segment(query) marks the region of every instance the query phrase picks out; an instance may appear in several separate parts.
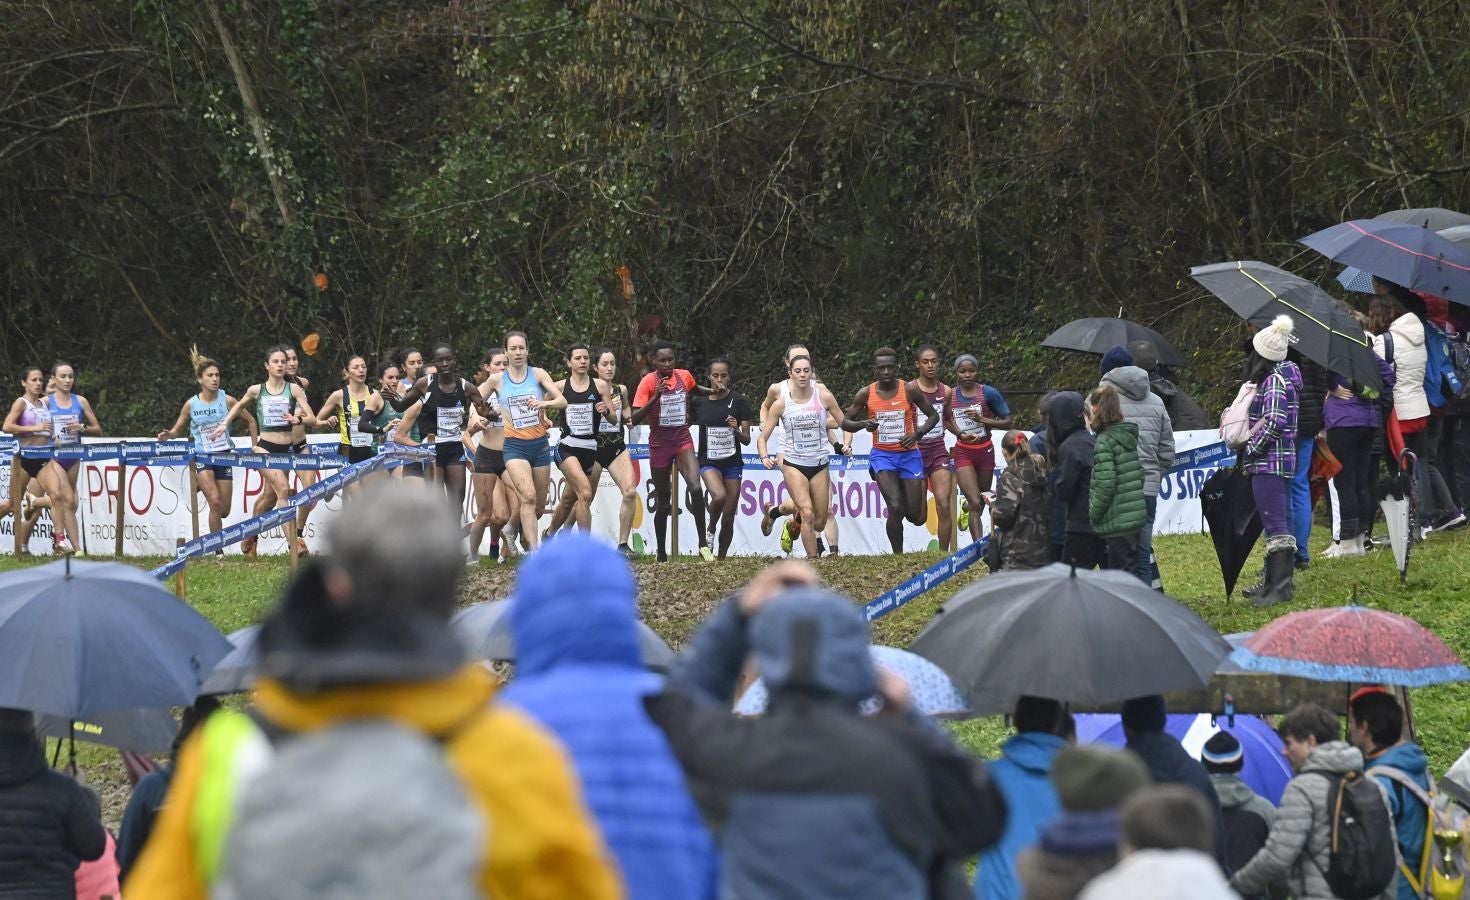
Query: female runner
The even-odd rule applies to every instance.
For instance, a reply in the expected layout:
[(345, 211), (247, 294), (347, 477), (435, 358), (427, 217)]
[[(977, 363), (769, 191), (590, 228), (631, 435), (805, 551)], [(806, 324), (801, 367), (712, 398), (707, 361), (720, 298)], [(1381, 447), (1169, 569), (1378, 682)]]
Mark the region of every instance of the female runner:
[(978, 381), (978, 361), (972, 354), (962, 354), (954, 360), (957, 384), (953, 390), (951, 406), (945, 412), (947, 429), (958, 438), (954, 449), (955, 477), (968, 507), (971, 540), (978, 540), (983, 533), (980, 512), (985, 502), (982, 495), (990, 491), (995, 467), (995, 457), (991, 430), (1008, 430), (1012, 424), (1008, 407), (999, 391)]
[[(52, 459), (19, 457), (19, 466), (12, 468), (13, 477), (10, 484), (10, 500), (13, 507), (18, 508), (32, 479), (36, 480), (51, 499), (53, 521), (56, 525), (53, 541), (55, 549), (65, 555), (76, 552), (71, 536), (77, 533), (74, 499), (65, 471)], [(53, 432), (50, 407), (44, 394), (47, 380), (43, 370), (38, 366), (25, 367), (22, 373), (23, 394), (14, 401), (4, 421), (3, 428), (4, 433), (16, 436), (20, 447), (43, 447), (51, 445)], [(15, 556), (27, 554), (25, 541), (29, 536), (29, 529), (17, 526), (15, 530)]]
[[(253, 404), (251, 411), (258, 422), (259, 432), (254, 445), (255, 452), (263, 454), (289, 454), (293, 452), (292, 430), (298, 426), (315, 426), (316, 420), (302, 386), (287, 380), (287, 350), (279, 345), (267, 349), (263, 365), (267, 373), (266, 381), (250, 386), (240, 399), (233, 404), (223, 420), (208, 435), (214, 440), (228, 434), (229, 423)], [(285, 506), (290, 495), (287, 471), (261, 468), (263, 486), (262, 499), (268, 496), (276, 509)], [(246, 556), (255, 556), (258, 540), (253, 536), (242, 542), (242, 550)], [(288, 547), (294, 524), (289, 522)], [(264, 512), (257, 502), (255, 516)]]
[[(157, 436), (159, 441), (171, 440), (187, 432), (192, 437), (196, 450), (211, 453), (233, 453), (233, 444), (227, 432), (216, 437), (212, 436), (215, 429), (225, 418), (236, 399), (220, 391), (221, 371), (218, 361), (199, 355), (197, 347), (191, 347), (190, 358), (201, 391), (185, 402), (174, 425)], [(210, 532), (220, 531), (232, 503), (233, 469), (230, 465), (208, 465), (196, 463), (196, 482), (209, 507), (208, 519)], [(249, 427), (253, 445), (257, 436), (256, 420), (246, 410), (243, 414)], [(224, 555), (221, 549), (216, 555)]]
[[(67, 362), (57, 361), (53, 366), (48, 392), (48, 405), (50, 409), (54, 443), (57, 447), (78, 446), (83, 436), (100, 437), (102, 429), (87, 399), (72, 392), (75, 382), (75, 368)], [(59, 460), (55, 461), (66, 474), (69, 488), (72, 495), (71, 509), (74, 515), (78, 501), (77, 486), (81, 468), (79, 459)], [(69, 534), (77, 533), (74, 528)]]
[(424, 398), (423, 403), (410, 403), (399, 426), (400, 443), (406, 443), (401, 434), (402, 430), (417, 425), (424, 439), (434, 436), (436, 475), (448, 489), (450, 500), (459, 505), (463, 505), (465, 490), (465, 464), (462, 436), (467, 420), (466, 412), (472, 404), (483, 405), (470, 383), (454, 374), (455, 358), (453, 349), (447, 344), (440, 343), (433, 348), (435, 375), (421, 378), (407, 397), (420, 392)]
[[(382, 395), (367, 385), (367, 362), (365, 357), (355, 354), (349, 357), (343, 372), (346, 383), (341, 390), (330, 393), (317, 414), (322, 426), (339, 430), (339, 455), (346, 457), (350, 465), (371, 459), (375, 454), (376, 417), (385, 405)], [(340, 417), (336, 414), (339, 409), (343, 413)]]
[(597, 467), (597, 437), (602, 411), (612, 402), (608, 384), (590, 374), (591, 363), (590, 348), (584, 343), (574, 343), (569, 348), (567, 358), (569, 374), (558, 386), (567, 404), (562, 414), (561, 437), (552, 458), (564, 476), (563, 499), (569, 494), (574, 498), (574, 516), (577, 526), (585, 531), (590, 531), (592, 502), (599, 482), (590, 479)]
[(718, 544), (717, 559), (725, 559), (733, 537), (734, 521), (743, 475), (743, 455), (740, 448), (749, 444), (752, 413), (746, 397), (730, 389), (731, 367), (727, 358), (717, 357), (708, 364), (709, 383), (714, 390), (709, 396), (694, 398), (694, 423), (700, 427), (698, 460), (704, 487), (708, 494), (709, 542), (712, 547)]
[(520, 539), (530, 551), (539, 543), (537, 523), (544, 512), (550, 477), (551, 456), (543, 410), (565, 408), (566, 401), (555, 383), (543, 369), (529, 365), (528, 339), (523, 332), (513, 331), (506, 334), (507, 368), (488, 377), (478, 389), (481, 399), (498, 392), (502, 413), (509, 418), (504, 427), (504, 459), (520, 529)]
[[(628, 558), (634, 558), (638, 552), (629, 543), (638, 501), (637, 484), (633, 463), (627, 452), (626, 432), (631, 414), (627, 388), (616, 382), (617, 370), (616, 354), (609, 348), (598, 348), (593, 350), (595, 373), (609, 386), (609, 401), (596, 407), (599, 417), (597, 436), (596, 465), (588, 477), (593, 485), (599, 484), (602, 472), (608, 471), (621, 495), (618, 526), (618, 549)], [(550, 532), (555, 533), (570, 516), (576, 501), (576, 496), (563, 492), (553, 515)]]
[[(498, 395), (492, 395), (486, 402), (487, 416), (473, 415), (464, 436), (465, 447), (472, 453), (473, 483), (476, 505), (476, 513), (469, 536), (469, 564), (478, 564), (480, 547), (487, 529), (490, 533), (490, 549), (492, 557), (498, 562), (500, 555), (500, 531), (510, 520), (511, 505), (505, 480), (504, 429)], [(505, 348), (493, 348), (487, 355), (486, 381), (490, 375), (504, 371), (509, 363)]]
[[(947, 554), (953, 549), (954, 531), (954, 464), (944, 439), (944, 428), (937, 427), (918, 441), (928, 488), (932, 492), (937, 518), (937, 533), (940, 551)], [(938, 348), (932, 344), (925, 344), (919, 348), (916, 361), (919, 375), (912, 383), (941, 415), (947, 418), (952, 389), (939, 380), (940, 357)]]
[(827, 466), (832, 451), (848, 456), (851, 452), (850, 442), (829, 442), (826, 427), (829, 415), (840, 423), (846, 416), (837, 400), (826, 387), (812, 382), (812, 366), (810, 358), (804, 354), (793, 357), (790, 363), (788, 384), (782, 388), (780, 396), (770, 406), (757, 441), (758, 452), (766, 469), (775, 469), (777, 457), (768, 452), (768, 440), (778, 422), (783, 427), (784, 441), (781, 468), (787, 490), (795, 505), (800, 522), (800, 536), (808, 558), (818, 557), (817, 535), (826, 525), (831, 503), (830, 474)]

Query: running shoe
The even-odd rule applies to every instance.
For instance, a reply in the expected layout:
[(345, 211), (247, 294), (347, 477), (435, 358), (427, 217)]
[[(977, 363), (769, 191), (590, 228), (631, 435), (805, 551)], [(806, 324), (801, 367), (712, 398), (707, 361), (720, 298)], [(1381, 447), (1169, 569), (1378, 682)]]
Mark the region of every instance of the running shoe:
[(626, 543), (618, 545), (618, 550), (626, 559), (634, 559), (639, 555)]
[(819, 558), (826, 553), (826, 546), (824, 540), (821, 536), (818, 536), (816, 540), (817, 554)]
[(647, 550), (645, 542), (641, 534), (634, 533), (631, 538), (631, 546), (637, 556), (645, 555)]
[(760, 527), (763, 536), (769, 537), (772, 530), (774, 521), (770, 514), (773, 508), (772, 504), (767, 503), (763, 505)]
[(957, 518), (958, 531), (968, 531), (970, 523), (970, 507), (967, 499), (962, 499), (960, 503), (960, 509)]
[(56, 550), (65, 555), (71, 555), (75, 553), (75, 549), (68, 536), (62, 533), (59, 537), (55, 544)]
[(791, 553), (794, 546), (794, 536), (791, 527), (792, 523), (789, 521), (783, 529), (779, 541), (782, 552)]
[(468, 553), (466, 556), (466, 567), (473, 567), (478, 565), (480, 561), (480, 556), (476, 553)]
[(304, 538), (298, 538), (296, 545), (296, 555), (299, 557), (308, 557), (310, 553), (308, 546)]
[(244, 557), (252, 559), (256, 558), (257, 554), (258, 537), (254, 536), (245, 539), (241, 543), (241, 550)]
[(699, 554), (705, 562), (714, 562), (715, 560), (714, 554), (708, 546), (701, 546), (699, 549)]
[(707, 528), (706, 533), (706, 544), (711, 547), (716, 544), (717, 523), (711, 522)]
[(38, 514), (40, 510), (36, 509), (32, 496), (29, 492), (24, 492), (21, 501), (21, 518), (29, 522), (33, 517), (33, 510)]

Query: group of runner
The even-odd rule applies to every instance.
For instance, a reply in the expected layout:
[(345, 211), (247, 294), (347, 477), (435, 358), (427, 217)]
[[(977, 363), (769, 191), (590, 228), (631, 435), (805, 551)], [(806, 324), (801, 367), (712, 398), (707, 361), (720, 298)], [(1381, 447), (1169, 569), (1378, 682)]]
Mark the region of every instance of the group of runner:
[[(461, 377), (451, 345), (433, 345), (427, 360), (417, 348), (400, 348), (370, 370), (367, 357), (352, 354), (343, 366), (342, 381), (314, 411), (294, 347), (276, 344), (263, 355), (264, 378), (237, 397), (224, 393), (220, 363), (194, 352), (191, 360), (200, 391), (185, 401), (172, 427), (157, 434), (160, 442), (187, 435), (202, 453), (234, 452), (231, 424), (244, 421), (254, 453), (308, 454), (307, 429), (336, 430), (339, 456), (356, 464), (391, 446), (433, 446), (433, 462), (405, 462), (394, 476), (431, 479), (459, 501), (472, 489), (475, 507), (466, 527), (471, 564), (488, 533), (492, 557), (534, 549), (544, 536), (566, 527), (589, 529), (594, 498), (605, 470), (620, 492), (618, 545), (628, 556), (638, 495), (635, 469), (628, 453), (629, 428), (646, 425), (657, 559), (667, 560), (668, 519), (674, 513), (672, 473), (677, 470), (687, 489), (683, 498), (696, 523), (697, 552), (707, 560), (726, 557), (732, 541), (745, 457), (754, 429), (758, 458), (766, 468), (781, 471), (788, 497), (762, 509), (762, 534), (789, 516), (779, 542), (786, 553), (799, 541), (808, 557), (838, 552), (838, 523), (831, 514), (830, 458), (852, 454), (851, 432), (871, 432), (870, 470), (888, 509), (886, 530), (893, 553), (902, 552), (904, 524), (926, 525), (932, 492), (941, 550), (953, 550), (955, 483), (962, 494), (959, 525), (976, 539), (995, 466), (991, 432), (1011, 427), (1010, 413), (1001, 392), (980, 382), (978, 360), (967, 353), (954, 360), (955, 386), (940, 382), (941, 357), (931, 344), (919, 349), (914, 380), (901, 379), (898, 352), (884, 347), (873, 354), (874, 381), (858, 390), (845, 408), (816, 374), (806, 346), (787, 348), (785, 378), (769, 385), (756, 416), (746, 397), (733, 389), (733, 367), (724, 356), (710, 360), (702, 380), (678, 365), (672, 344), (657, 342), (632, 396), (618, 381), (617, 357), (611, 350), (575, 343), (568, 348), (561, 380), (530, 364), (528, 336), (515, 330), (483, 357), (471, 378)], [(74, 369), (58, 362), (49, 385), (41, 368), (29, 368), (3, 427), (24, 446), (63, 446), (102, 432), (87, 400), (72, 393)], [(55, 519), (57, 550), (73, 553), (76, 530), (76, 461), (23, 458), (10, 497), (49, 501)], [(196, 482), (209, 507), (210, 530), (220, 531), (233, 499), (231, 466), (196, 462)], [(253, 516), (286, 504), (292, 491), (286, 470), (266, 468)], [(298, 553), (308, 552), (303, 536), (313, 507), (303, 504), (286, 532)], [(538, 530), (547, 509), (552, 464), (565, 480), (548, 529)], [(319, 472), (308, 466), (295, 470), (302, 491), (316, 481)], [(560, 439), (550, 444), (551, 414), (559, 418)], [(778, 425), (783, 433), (780, 450), (772, 453), (771, 439)], [(249, 556), (256, 551), (253, 537), (241, 549)], [(953, 451), (945, 443), (946, 430), (957, 438)]]

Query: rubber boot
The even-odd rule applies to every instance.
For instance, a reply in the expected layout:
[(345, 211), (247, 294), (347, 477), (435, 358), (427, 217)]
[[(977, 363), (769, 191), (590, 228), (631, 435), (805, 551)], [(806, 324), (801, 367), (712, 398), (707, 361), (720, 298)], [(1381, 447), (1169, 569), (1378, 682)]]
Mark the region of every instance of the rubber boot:
[(1268, 551), (1266, 561), (1265, 590), (1251, 599), (1252, 605), (1256, 607), (1267, 607), (1291, 602), (1294, 595), (1294, 576), (1296, 557), (1294, 548), (1282, 547)]

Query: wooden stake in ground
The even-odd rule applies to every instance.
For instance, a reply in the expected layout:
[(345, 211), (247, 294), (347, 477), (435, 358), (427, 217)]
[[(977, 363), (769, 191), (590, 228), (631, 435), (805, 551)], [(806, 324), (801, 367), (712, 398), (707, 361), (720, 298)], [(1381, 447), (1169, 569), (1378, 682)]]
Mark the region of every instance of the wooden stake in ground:
[[(182, 600), (186, 600), (186, 577), (187, 563), (175, 573), (175, 582), (174, 586), (176, 596)], [(184, 546), (185, 541), (182, 537), (176, 540), (176, 555), (178, 550)]]
[(116, 557), (122, 558), (124, 554), (124, 539), (127, 465), (124, 459), (120, 457), (119, 462), (117, 488), (115, 495), (116, 502), (115, 517), (115, 530), (114, 553)]
[(192, 537), (196, 539), (200, 536), (199, 517), (199, 511), (197, 469), (191, 461), (187, 466), (188, 476), (188, 487), (190, 499), (190, 505)]

